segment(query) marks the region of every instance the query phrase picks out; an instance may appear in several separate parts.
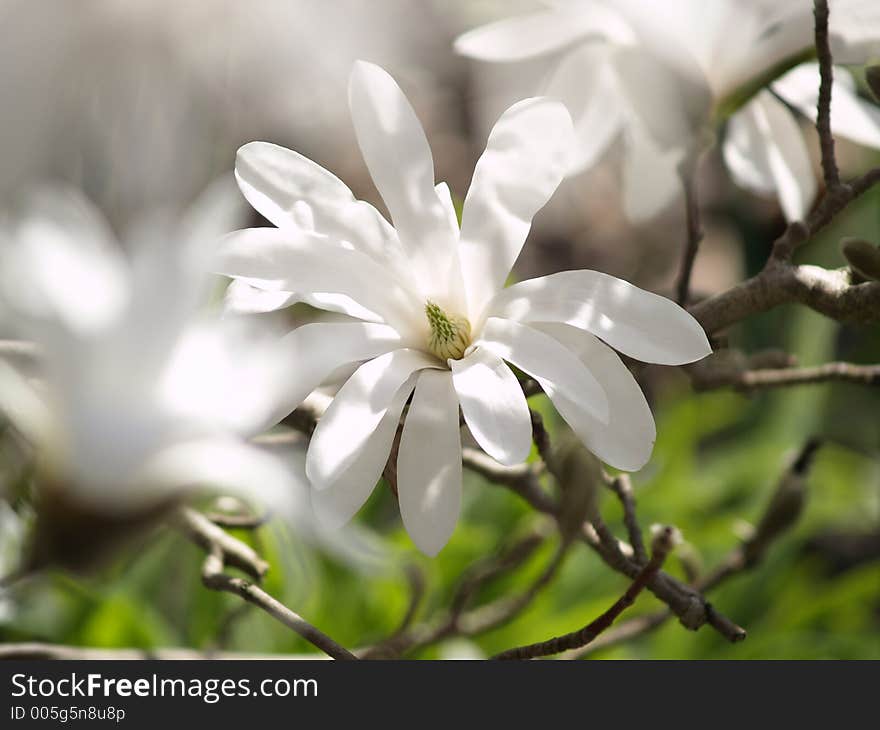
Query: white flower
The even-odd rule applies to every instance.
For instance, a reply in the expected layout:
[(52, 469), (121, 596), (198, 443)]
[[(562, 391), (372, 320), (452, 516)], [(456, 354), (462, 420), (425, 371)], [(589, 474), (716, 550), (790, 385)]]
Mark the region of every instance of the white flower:
[(279, 461), (239, 438), (266, 417), (266, 395), (282, 373), (269, 343), (260, 344), (239, 322), (214, 320), (199, 313), (208, 282), (203, 256), (218, 234), (229, 230), (228, 197), (215, 190), (178, 226), (155, 220), (139, 234), (132, 260), (126, 260), (99, 216), (86, 202), (71, 194), (46, 193), (33, 199), (30, 210), (0, 244), (0, 309), (20, 336), (36, 343), (39, 353), (39, 380), (17, 363), (0, 359), (0, 407), (35, 449), (42, 496), (110, 517), (145, 512), (199, 487), (216, 487), (265, 502), (278, 509), (288, 509), (295, 479)]
[[(570, 164), (573, 173), (588, 169), (619, 134), (625, 139), (624, 200), (627, 213), (635, 220), (647, 219), (661, 211), (680, 194), (677, 170), (711, 141), (721, 124), (730, 119), (723, 156), (736, 182), (755, 192), (776, 195), (788, 219), (802, 218), (812, 204), (817, 189), (808, 151), (795, 119), (783, 101), (813, 118), (819, 82), (816, 64), (797, 65), (813, 54), (812, 3), (762, 0), (674, 0), (662, 3), (651, 0), (596, 0), (592, 2), (557, 2), (549, 9), (475, 29), (456, 39), (458, 53), (492, 63), (553, 58), (553, 68), (541, 92), (564, 101), (573, 114), (578, 138)], [(837, 61), (845, 63), (864, 61), (880, 41), (880, 13), (874, 0), (838, 0), (832, 4), (830, 17)], [(880, 110), (858, 97), (846, 68), (838, 67), (832, 102), (834, 134), (880, 149)], [(766, 90), (765, 86), (788, 69), (792, 70)]]
[[(25, 521), (10, 505), (6, 500), (0, 498), (0, 579), (7, 578), (12, 575), (19, 569), (25, 543)], [(16, 606), (13, 596), (6, 590), (4, 586), (0, 585), (0, 624), (8, 622), (15, 616)]]
[(219, 271), (271, 292), (320, 294), (326, 305), (364, 321), (310, 324), (296, 329), (285, 338), (292, 351), (288, 391), (280, 396), (278, 415), (285, 415), (339, 366), (365, 360), (345, 383), (318, 423), (307, 455), (307, 471), (315, 489), (313, 502), (326, 521), (344, 523), (363, 505), (384, 469), (404, 409), (412, 393), (399, 444), (397, 471), (400, 507), (405, 526), (420, 550), (435, 555), (454, 530), (460, 506), (462, 478), (459, 411), (480, 447), (504, 465), (524, 461), (531, 447), (530, 413), (520, 385), (507, 362), (534, 377), (587, 446), (609, 464), (634, 471), (648, 460), (655, 435), (653, 419), (639, 387), (611, 347), (637, 359), (674, 365), (699, 359), (711, 351), (704, 333), (692, 316), (668, 300), (596, 271), (568, 271), (503, 287), (529, 231), (533, 215), (546, 203), (563, 177), (571, 130), (570, 117), (561, 103), (535, 97), (515, 104), (498, 120), (476, 167), (459, 226), (448, 186), (435, 183), (431, 151), (415, 113), (394, 80), (379, 67), (359, 61), (350, 79), (349, 102), (358, 140), (369, 170), (395, 222), (393, 229), (371, 205), (357, 200), (339, 179), (299, 154), (270, 144), (253, 142), (239, 149), (236, 172), (244, 196), (278, 228), (255, 228), (229, 235), (222, 248)]

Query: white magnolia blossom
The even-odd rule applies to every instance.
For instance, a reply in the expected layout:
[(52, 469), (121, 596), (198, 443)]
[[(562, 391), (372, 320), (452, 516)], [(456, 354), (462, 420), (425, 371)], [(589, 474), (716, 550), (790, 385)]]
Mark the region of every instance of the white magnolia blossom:
[[(19, 569), (25, 544), (26, 525), (24, 519), (11, 506), (6, 500), (0, 498), (0, 579), (13, 575)], [(4, 586), (0, 585), (0, 625), (14, 618), (16, 608), (14, 597), (8, 592)]]
[[(806, 61), (813, 53), (812, 2), (793, 0), (673, 0), (664, 3), (651, 0), (562, 0), (532, 14), (503, 20), (460, 35), (454, 46), (460, 54), (487, 62), (552, 61), (552, 69), (541, 92), (564, 101), (574, 116), (577, 140), (570, 162), (572, 174), (588, 169), (618, 136), (624, 137), (624, 205), (633, 220), (645, 220), (661, 211), (681, 194), (677, 171), (711, 142), (722, 122), (729, 121), (723, 153), (735, 182), (757, 193), (776, 195), (787, 219), (803, 218), (815, 198), (816, 184), (808, 150), (790, 106), (814, 119), (819, 84), (818, 65)], [(831, 0), (830, 25), (836, 60), (843, 63), (862, 62), (880, 46), (880, 5), (873, 0)], [(858, 97), (848, 69), (836, 67), (831, 120), (833, 133), (865, 145), (880, 149), (880, 109)]]
[(504, 465), (524, 461), (532, 445), (529, 409), (512, 365), (535, 378), (583, 442), (608, 464), (633, 471), (647, 462), (656, 434), (651, 412), (639, 387), (614, 350), (643, 361), (673, 365), (695, 361), (711, 352), (704, 332), (688, 313), (668, 300), (596, 271), (568, 271), (503, 287), (537, 213), (562, 181), (572, 128), (569, 115), (561, 103), (537, 97), (518, 102), (500, 117), (476, 166), (459, 225), (448, 186), (435, 183), (431, 150), (415, 113), (395, 81), (378, 66), (359, 61), (350, 76), (349, 101), (358, 141), (370, 172), (394, 221), (394, 228), (368, 203), (357, 200), (336, 176), (295, 152), (258, 141), (240, 148), (235, 172), (244, 197), (278, 228), (255, 228), (232, 233), (223, 243), (218, 271), (278, 297), (273, 306), (284, 306), (288, 293), (319, 294), (324, 306), (350, 315), (355, 321), (311, 324), (297, 328), (284, 339), (292, 351), (286, 392), (279, 394), (278, 417), (290, 411), (329, 375), (352, 363), (361, 363), (339, 391), (316, 427), (306, 459), (318, 515), (330, 523), (343, 524), (364, 504), (383, 471), (408, 402), (397, 458), (398, 495), (403, 522), (419, 549), (433, 556), (449, 539), (459, 514), (462, 484), (459, 410), (478, 445)]
[(32, 199), (29, 211), (0, 239), (0, 311), (18, 336), (36, 343), (38, 378), (23, 363), (0, 359), (0, 408), (35, 449), (40, 485), (45, 494), (108, 516), (137, 513), (173, 500), (192, 488), (210, 486), (257, 499), (278, 510), (290, 510), (297, 479), (280, 461), (240, 438), (265, 419), (269, 395), (283, 372), (275, 355), (275, 338), (259, 341), (241, 322), (212, 319), (200, 312), (209, 282), (203, 256), (221, 233), (233, 229), (228, 196), (215, 189), (179, 224), (154, 220), (138, 234), (132, 258), (126, 260), (99, 214), (73, 193), (47, 192)]

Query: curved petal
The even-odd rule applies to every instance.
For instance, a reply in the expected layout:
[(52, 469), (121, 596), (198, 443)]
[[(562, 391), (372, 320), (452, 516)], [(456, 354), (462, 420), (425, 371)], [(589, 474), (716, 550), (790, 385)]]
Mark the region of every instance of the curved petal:
[(476, 166), (472, 182), (463, 206), (460, 249), (460, 255), (471, 321), (478, 319), (485, 305), (503, 285), (529, 233), (533, 216), (545, 205), (564, 177), (573, 139), (571, 116), (561, 103), (544, 98), (533, 98), (519, 102), (505, 111), (490, 133), (486, 148)]
[(223, 305), (225, 314), (256, 314), (273, 312), (301, 302), (325, 311), (343, 314), (353, 318), (368, 321), (376, 320), (376, 315), (347, 296), (339, 294), (317, 293), (313, 294), (288, 292), (279, 288), (280, 282), (261, 279), (250, 279), (246, 277), (240, 277), (232, 280), (226, 290)]
[(580, 360), (549, 336), (528, 326), (510, 320), (493, 318), (488, 319), (480, 337), (476, 344), (485, 348), (534, 377), (541, 385), (549, 387), (568, 396), (600, 421), (608, 419), (608, 400), (601, 386), (593, 375)]
[(546, 10), (502, 20), (474, 29), (459, 36), (454, 43), (455, 52), (481, 61), (500, 62), (523, 60), (559, 51), (577, 41), (593, 36), (626, 41), (632, 34), (616, 13), (602, 3), (581, 3), (580, 8)]
[(408, 533), (420, 550), (430, 556), (436, 555), (452, 535), (460, 512), (462, 487), (462, 469), (458, 401), (449, 371), (425, 371), (419, 375), (412, 402), (402, 431), (397, 467), (399, 500), (402, 519)]
[(319, 489), (330, 486), (344, 474), (363, 450), (377, 448), (376, 443), (371, 437), (393, 401), (395, 395), (414, 372), (426, 368), (439, 367), (439, 361), (415, 350), (403, 349), (387, 353), (361, 366), (343, 386), (319, 421), (309, 447), (306, 466), (307, 473), (314, 486)]
[(245, 278), (260, 288), (308, 294), (317, 293), (343, 294), (391, 325), (401, 324), (406, 313), (420, 306), (394, 279), (386, 267), (361, 252), (329, 243), (326, 239), (310, 232), (272, 228), (252, 228), (231, 233), (221, 240), (215, 268), (217, 273), (236, 278)]
[(502, 291), (490, 305), (489, 311), (493, 316), (525, 322), (561, 322), (589, 331), (620, 352), (641, 361), (669, 365), (678, 365), (695, 361), (711, 353), (711, 348), (703, 328), (688, 312), (669, 299), (641, 289), (621, 279), (597, 271), (580, 270), (563, 272), (518, 283)]
[(443, 205), (447, 215), (450, 229), (455, 231), (459, 231), (459, 225), (458, 216), (449, 186), (446, 182), (436, 184), (435, 189), (437, 195)]
[(802, 219), (808, 211), (816, 193), (816, 182), (803, 136), (793, 115), (767, 90), (760, 93), (730, 119), (727, 139), (724, 146), (724, 158), (736, 182), (758, 193), (777, 192), (783, 212), (788, 220)]
[(532, 434), (529, 408), (519, 382), (507, 365), (496, 355), (484, 348), (478, 348), (461, 360), (450, 360), (453, 383), (466, 422), (473, 436), (484, 451), (502, 464), (511, 465), (525, 461), (531, 448)]
[(546, 96), (558, 99), (563, 102), (574, 120), (575, 143), (572, 148), (568, 164), (568, 173), (573, 175), (588, 169), (598, 160), (620, 130), (623, 123), (623, 112), (619, 89), (609, 64), (609, 48), (603, 44), (583, 44), (573, 49), (565, 55), (550, 77), (544, 90)]
[(281, 389), (272, 396), (276, 405), (271, 416), (263, 425), (262, 430), (276, 423), (290, 413), (337, 368), (350, 363), (377, 357), (402, 346), (400, 335), (392, 328), (383, 324), (355, 322), (309, 323), (297, 328), (282, 338), (280, 356), (289, 363), (285, 379), (277, 385)]
[(333, 243), (349, 242), (351, 246), (380, 260), (392, 260), (399, 263), (401, 254), (399, 241), (394, 230), (374, 207), (363, 201), (358, 201), (346, 185), (333, 174), (307, 158), (291, 150), (265, 142), (250, 142), (237, 151), (235, 173), (237, 182), (244, 196), (258, 212), (279, 228), (300, 228), (328, 236)]
[(598, 420), (565, 395), (551, 388), (545, 390), (559, 413), (589, 450), (610, 466), (627, 471), (637, 471), (649, 461), (656, 435), (655, 423), (649, 406), (638, 384), (614, 351), (590, 334), (567, 325), (552, 323), (537, 323), (533, 326), (551, 336), (580, 358), (596, 377), (606, 393), (609, 403), (609, 418), (607, 424)]
[(245, 278), (231, 280), (224, 294), (224, 311), (230, 313), (245, 314), (266, 313), (276, 311), (297, 302), (299, 298), (295, 294), (280, 290), (263, 289), (252, 285)]
[(0, 411), (26, 439), (31, 445), (39, 447), (50, 434), (51, 424), (51, 415), (45, 403), (28, 383), (26, 377), (16, 368), (0, 357)]
[(304, 506), (295, 502), (296, 495), (303, 495), (305, 491), (297, 476), (275, 457), (256, 446), (228, 438), (221, 437), (177, 444), (161, 451), (151, 458), (134, 478), (129, 489), (108, 490), (102, 486), (100, 492), (78, 495), (91, 500), (99, 507), (122, 510), (161, 502), (163, 498), (198, 488), (208, 488), (257, 502), (261, 505), (289, 518)]
[(312, 504), (319, 522), (328, 529), (336, 529), (351, 520), (369, 498), (385, 467), (405, 404), (412, 392), (417, 375), (413, 374), (395, 393), (383, 415), (347, 468), (330, 484), (322, 488), (312, 488)]
[[(423, 293), (430, 298), (447, 300), (449, 290), (461, 291), (460, 273), (455, 256), (458, 230), (450, 228), (450, 221), (443, 203), (435, 190), (433, 161), (430, 148), (417, 116), (400, 88), (391, 76), (374, 64), (358, 61), (352, 70), (349, 86), (349, 102), (357, 139), (368, 169), (390, 213), (410, 268)], [(446, 301), (447, 306), (458, 302)]]
[(613, 64), (619, 87), (626, 96), (633, 121), (641, 126), (659, 150), (676, 149), (690, 151), (697, 139), (697, 133), (709, 114), (712, 101), (711, 92), (703, 74), (686, 51), (669, 56), (667, 47), (654, 51), (639, 44), (615, 49)]
[(107, 328), (117, 321), (130, 301), (131, 291), (130, 271), (106, 224), (91, 203), (70, 189), (43, 189), (28, 197), (25, 212), (10, 241), (4, 241), (0, 249), (0, 276), (5, 302), (18, 316), (57, 322), (76, 333), (93, 333)]
[[(832, 89), (831, 118), (831, 126), (833, 133), (872, 148), (880, 148), (880, 107), (859, 97), (854, 88), (851, 77), (845, 68), (835, 67), (835, 78)], [(820, 79), (818, 64), (811, 63), (798, 66), (773, 83), (771, 88), (783, 99), (815, 122), (817, 111), (818, 94)]]
[(681, 196), (682, 190), (678, 169), (686, 153), (685, 147), (664, 148), (656, 144), (638, 122), (630, 120), (626, 123), (625, 150), (622, 175), (623, 181), (623, 207), (628, 218), (634, 222), (645, 222), (659, 215)]

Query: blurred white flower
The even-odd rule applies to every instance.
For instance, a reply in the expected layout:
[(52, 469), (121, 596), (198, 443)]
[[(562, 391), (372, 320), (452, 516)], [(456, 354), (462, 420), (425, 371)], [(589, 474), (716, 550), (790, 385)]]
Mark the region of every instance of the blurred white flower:
[[(723, 155), (735, 181), (754, 192), (777, 195), (786, 218), (802, 218), (813, 202), (817, 188), (806, 144), (786, 103), (814, 118), (819, 76), (814, 64), (797, 65), (813, 55), (812, 3), (759, 0), (676, 0), (660, 3), (650, 0), (580, 1), (559, 1), (531, 15), (504, 20), (467, 32), (458, 38), (454, 47), (463, 55), (489, 62), (539, 61), (551, 57), (553, 67), (540, 92), (562, 100), (572, 112), (578, 139), (570, 162), (572, 174), (590, 168), (618, 135), (624, 138), (624, 205), (632, 220), (649, 219), (674, 201), (681, 193), (678, 171), (712, 142), (721, 124), (730, 120)], [(880, 12), (873, 0), (836, 0), (831, 7), (831, 29), (839, 62), (863, 61), (880, 40)], [(838, 67), (834, 92), (832, 131), (859, 143), (880, 148), (880, 110), (857, 96), (848, 71)], [(789, 69), (793, 69), (768, 89), (764, 88)]]
[(235, 227), (232, 215), (238, 208), (221, 188), (213, 188), (179, 224), (157, 218), (137, 232), (131, 260), (125, 258), (95, 209), (74, 194), (47, 191), (32, 198), (28, 212), (6, 232), (7, 240), (0, 241), (0, 306), (20, 336), (37, 344), (39, 351), (39, 380), (17, 363), (0, 360), (0, 407), (35, 449), (41, 493), (46, 502), (55, 498), (89, 512), (113, 518), (146, 511), (168, 503), (192, 489), (208, 486), (256, 499), (279, 510), (291, 510), (296, 477), (276, 459), (241, 439), (265, 419), (269, 396), (282, 374), (282, 362), (274, 357), (274, 339), (263, 340), (242, 322), (213, 319), (200, 312), (209, 284), (204, 256), (218, 235)]
[(572, 129), (563, 104), (538, 97), (517, 103), (499, 118), (476, 167), (459, 226), (448, 186), (435, 184), (432, 153), (415, 113), (395, 81), (379, 67), (359, 61), (351, 74), (349, 100), (357, 137), (366, 163), (395, 224), (393, 229), (371, 205), (356, 199), (340, 179), (299, 154), (267, 143), (252, 143), (239, 150), (236, 173), (244, 197), (278, 228), (254, 228), (230, 234), (221, 248), (219, 271), (268, 292), (320, 294), (324, 305), (363, 321), (307, 324), (286, 336), (284, 344), (292, 350), (287, 392), (279, 394), (279, 416), (289, 412), (339, 366), (366, 360), (344, 384), (320, 420), (309, 447), (306, 470), (314, 486), (313, 501), (323, 520), (343, 524), (363, 505), (383, 471), (404, 409), (414, 391), (400, 439), (396, 469), (403, 522), (419, 549), (436, 554), (450, 538), (459, 513), (462, 481), (459, 406), (474, 438), (494, 458), (507, 465), (525, 460), (532, 444), (529, 411), (520, 384), (507, 362), (534, 377), (585, 444), (605, 461), (621, 469), (638, 470), (649, 458), (655, 435), (653, 416), (638, 386), (611, 347), (639, 360), (668, 364), (691, 362), (710, 353), (706, 336), (696, 321), (675, 303), (595, 271), (568, 271), (503, 287), (527, 236), (534, 216), (561, 183)]
[[(25, 530), (25, 520), (12, 508), (8, 502), (0, 498), (0, 579), (7, 578), (15, 573), (19, 567), (23, 554)], [(14, 615), (15, 611), (15, 603), (4, 587), (0, 585), (0, 623), (8, 622)]]
[(338, 162), (356, 154), (342, 98), (351, 64), (360, 56), (380, 60), (417, 78), (424, 105), (442, 115), (452, 115), (454, 108), (438, 101), (453, 58), (448, 50), (453, 31), (445, 31), (434, 7), (398, 0), (262, 0), (253, 3), (234, 0), (95, 0), (83, 3), (35, 3), (28, 0), (0, 0), (0, 96), (5, 102), (0, 121), (0, 200), (16, 193), (24, 181), (62, 180), (83, 189), (114, 224), (129, 223), (147, 206), (185, 204), (230, 163), (229, 154), (244, 141), (272, 134)]

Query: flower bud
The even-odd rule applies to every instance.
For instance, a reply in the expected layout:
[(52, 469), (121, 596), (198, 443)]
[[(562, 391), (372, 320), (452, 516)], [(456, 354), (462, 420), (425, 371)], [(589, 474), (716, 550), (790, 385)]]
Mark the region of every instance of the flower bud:
[(840, 240), (840, 247), (843, 255), (853, 272), (863, 279), (880, 281), (880, 248), (863, 239), (847, 237)]
[(597, 513), (598, 492), (603, 478), (601, 464), (597, 458), (583, 446), (578, 439), (568, 438), (558, 448), (554, 456), (555, 470), (560, 487), (559, 526), (564, 539), (571, 539), (579, 534), (585, 520), (591, 520)]

